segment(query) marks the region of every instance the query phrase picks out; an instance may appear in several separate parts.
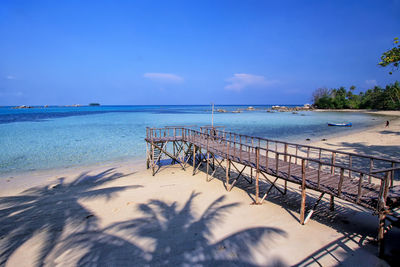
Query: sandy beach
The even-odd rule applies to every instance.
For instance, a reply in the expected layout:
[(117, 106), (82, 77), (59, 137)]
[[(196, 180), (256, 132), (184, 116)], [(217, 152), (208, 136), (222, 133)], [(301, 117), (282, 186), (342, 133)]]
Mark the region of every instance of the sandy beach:
[[(377, 245), (374, 239), (377, 233), (377, 218), (369, 211), (341, 200), (337, 200), (335, 212), (329, 211), (329, 201), (326, 197), (306, 226), (299, 223), (300, 193), (299, 185), (289, 184), (287, 195), (283, 196), (273, 191), (261, 205), (251, 205), (254, 192), (242, 189), (241, 183), (230, 192), (226, 191), (221, 180), (217, 178), (207, 183), (205, 172), (200, 172), (193, 176), (190, 166), (185, 172), (178, 165), (164, 166), (154, 178), (145, 168), (144, 158), (142, 163), (131, 163), (90, 166), (82, 168), (25, 173), (0, 179), (0, 265), (13, 266), (74, 266), (78, 265), (135, 266), (183, 265), (214, 266), (218, 265), (241, 266), (333, 266), (341, 264), (348, 266), (387, 266), (388, 262), (377, 258)], [(400, 112), (377, 113), (390, 116), (390, 126), (381, 125), (350, 135), (331, 138), (325, 141), (315, 141), (312, 145), (400, 159)], [(387, 253), (389, 263), (394, 263), (400, 253), (400, 229), (392, 229), (387, 236)], [(319, 195), (309, 190), (307, 194), (307, 205), (311, 206)]]

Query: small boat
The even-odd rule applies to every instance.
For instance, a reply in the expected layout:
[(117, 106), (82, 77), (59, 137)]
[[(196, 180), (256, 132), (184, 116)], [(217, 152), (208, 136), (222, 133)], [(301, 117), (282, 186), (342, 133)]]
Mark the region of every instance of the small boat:
[(347, 127), (351, 127), (352, 125), (352, 123), (328, 123), (328, 126), (334, 126)]

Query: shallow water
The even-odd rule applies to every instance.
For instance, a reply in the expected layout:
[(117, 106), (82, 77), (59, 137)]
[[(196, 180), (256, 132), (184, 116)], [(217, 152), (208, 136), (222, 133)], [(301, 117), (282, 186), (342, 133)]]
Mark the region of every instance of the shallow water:
[[(57, 107), (26, 109), (12, 109), (8, 107), (0, 108), (0, 174), (4, 174), (34, 170), (40, 170), (93, 164), (102, 162), (132, 159), (144, 159), (146, 126), (161, 127), (168, 125), (211, 125), (211, 106), (100, 106), (98, 107)], [(273, 139), (285, 140), (295, 142), (302, 142), (307, 138), (316, 141), (334, 134), (345, 134), (384, 122), (384, 117), (352, 112), (315, 112), (305, 111), (294, 114), (287, 112), (268, 113), (265, 109), (271, 106), (253, 106), (261, 110), (238, 113), (214, 113), (214, 124), (226, 126), (226, 130)], [(328, 127), (326, 122), (345, 122), (353, 122), (353, 127)], [(228, 110), (234, 110), (248, 106), (219, 106), (214, 109), (222, 108)]]

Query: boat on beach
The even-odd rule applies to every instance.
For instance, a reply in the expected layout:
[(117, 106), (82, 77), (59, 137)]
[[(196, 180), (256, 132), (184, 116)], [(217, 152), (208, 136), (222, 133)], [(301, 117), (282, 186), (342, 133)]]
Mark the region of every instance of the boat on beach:
[(328, 126), (334, 126), (347, 127), (351, 127), (352, 125), (352, 123), (328, 123)]

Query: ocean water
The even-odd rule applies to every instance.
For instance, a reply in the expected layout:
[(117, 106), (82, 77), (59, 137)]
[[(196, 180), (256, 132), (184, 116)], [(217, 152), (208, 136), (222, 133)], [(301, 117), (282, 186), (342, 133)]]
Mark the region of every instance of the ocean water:
[[(7, 107), (0, 107), (0, 174), (4, 175), (26, 171), (51, 169), (94, 164), (112, 161), (145, 159), (145, 142), (146, 126), (159, 127), (170, 125), (211, 125), (211, 106), (98, 106), (96, 107), (56, 107), (25, 109), (14, 109)], [(265, 109), (271, 106), (254, 106), (258, 111), (245, 111), (241, 113), (214, 113), (214, 125), (226, 125), (226, 130), (273, 139), (304, 143), (305, 137), (315, 141), (328, 136), (338, 134), (344, 134), (384, 122), (384, 117), (351, 112), (319, 112), (303, 111), (296, 115), (289, 112), (268, 113)], [(328, 127), (326, 122), (345, 122), (353, 122), (353, 127)], [(215, 109), (237, 110), (248, 106), (216, 106)]]

